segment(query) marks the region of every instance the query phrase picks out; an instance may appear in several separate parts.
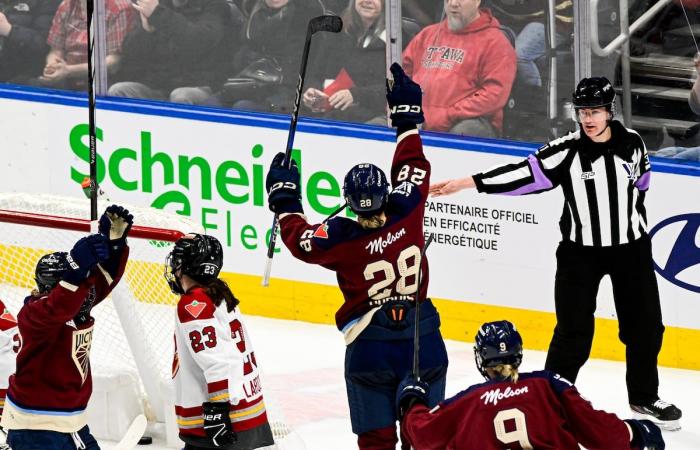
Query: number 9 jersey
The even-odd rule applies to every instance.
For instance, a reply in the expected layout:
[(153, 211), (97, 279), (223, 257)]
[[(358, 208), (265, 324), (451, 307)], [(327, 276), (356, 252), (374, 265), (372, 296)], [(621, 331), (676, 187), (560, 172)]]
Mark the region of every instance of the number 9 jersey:
[(399, 135), (391, 169), (391, 190), (384, 211), (387, 221), (379, 228), (365, 229), (357, 221), (338, 216), (320, 224), (310, 225), (302, 214), (282, 214), (280, 219), (281, 235), (286, 246), (295, 257), (309, 263), (317, 264), (336, 272), (338, 283), (344, 297), (344, 303), (336, 313), (336, 326), (345, 334), (346, 344), (351, 343), (369, 324), (374, 314), (386, 303), (396, 301), (414, 301), (418, 282), (418, 272), (422, 269), (420, 298), (425, 300), (429, 281), (427, 260), (421, 264), (421, 251), (424, 245), (423, 220), (430, 179), (430, 165), (423, 152), (422, 143), (417, 129), (411, 129)]

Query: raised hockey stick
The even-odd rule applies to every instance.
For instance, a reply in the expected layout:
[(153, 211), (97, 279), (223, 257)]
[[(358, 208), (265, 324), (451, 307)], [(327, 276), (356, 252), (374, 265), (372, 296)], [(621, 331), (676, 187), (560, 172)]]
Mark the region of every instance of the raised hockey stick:
[(147, 423), (146, 417), (142, 414), (140, 414), (133, 420), (122, 439), (113, 448), (113, 450), (131, 450), (138, 445), (139, 441), (142, 437), (146, 429)]
[(88, 122), (89, 130), (89, 153), (90, 187), (90, 209), (91, 233), (96, 233), (98, 228), (97, 203), (97, 179), (96, 156), (97, 152), (96, 145), (95, 104), (95, 97), (94, 74), (95, 76), (94, 47), (95, 40), (94, 31), (94, 0), (87, 0), (86, 5), (87, 31), (87, 36), (88, 46), (87, 50), (88, 70), (88, 103), (89, 117)]
[(415, 315), (414, 338), (413, 369), (413, 376), (418, 380), (420, 380), (420, 366), (419, 355), (420, 350), (419, 339), (420, 335), (419, 332), (420, 310), (420, 297), (422, 276), (422, 270), (420, 270), (423, 264), (424, 258), (427, 250), (434, 238), (434, 234), (430, 233), (424, 245), (419, 263), (419, 269), (417, 277)]
[[(323, 15), (311, 19), (308, 24), (296, 91), (285, 154), (285, 163), (289, 168), (291, 165), (291, 153), (297, 125), (299, 109), (302, 93), (312, 36), (316, 33), (322, 31), (337, 33), (341, 31), (343, 24), (340, 17), (332, 15)], [(262, 282), (265, 287), (269, 285), (269, 281), (276, 243), (279, 220), (279, 215), (275, 212), (271, 230), (267, 254), (267, 259)]]

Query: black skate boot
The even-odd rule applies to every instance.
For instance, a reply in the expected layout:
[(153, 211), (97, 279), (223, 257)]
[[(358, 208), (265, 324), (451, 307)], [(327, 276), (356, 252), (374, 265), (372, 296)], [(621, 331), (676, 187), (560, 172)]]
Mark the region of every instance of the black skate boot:
[(642, 419), (650, 420), (656, 424), (661, 428), (665, 430), (672, 431), (680, 430), (681, 427), (679, 421), (682, 415), (681, 410), (674, 405), (659, 399), (648, 404), (640, 405), (629, 405), (637, 418)]

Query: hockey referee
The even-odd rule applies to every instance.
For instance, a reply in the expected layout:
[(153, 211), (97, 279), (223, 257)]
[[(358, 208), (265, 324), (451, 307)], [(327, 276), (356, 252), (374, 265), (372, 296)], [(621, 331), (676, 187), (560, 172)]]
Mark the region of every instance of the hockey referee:
[(561, 187), (565, 199), (560, 224), (562, 239), (556, 252), (555, 305), (557, 323), (549, 349), (545, 368), (574, 382), (580, 369), (589, 357), (594, 333), (594, 315), (599, 284), (604, 275), (609, 275), (612, 282), (615, 306), (619, 320), (619, 335), (626, 348), (628, 400), (633, 411), (669, 430), (680, 429), (681, 409), (658, 398), (657, 356), (661, 348), (664, 329), (662, 322), (658, 288), (653, 265), (644, 199), (650, 180), (650, 163), (644, 143), (639, 135), (615, 120), (615, 90), (604, 76), (582, 79), (573, 95), (573, 103), (580, 130), (550, 142), (523, 161), (498, 167), (469, 177), (440, 182), (429, 187), (433, 196), (448, 195), (473, 186), (483, 193), (513, 195), (535, 194)]

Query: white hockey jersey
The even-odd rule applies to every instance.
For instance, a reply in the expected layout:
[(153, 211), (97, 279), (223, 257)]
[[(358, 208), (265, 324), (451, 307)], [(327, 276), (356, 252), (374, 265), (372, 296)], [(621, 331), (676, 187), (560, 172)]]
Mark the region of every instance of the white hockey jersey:
[(8, 378), (15, 372), (16, 364), (16, 356), (21, 346), (21, 338), (18, 330), (16, 318), (0, 299), (0, 416), (4, 408), (6, 395), (9, 383)]
[(206, 436), (203, 428), (202, 403), (209, 401), (230, 401), (230, 415), (234, 431), (239, 432), (249, 430), (267, 424), (267, 417), (255, 355), (239, 310), (228, 312), (224, 300), (218, 308), (202, 288), (195, 288), (180, 298), (177, 309), (175, 336), (175, 355), (173, 363), (173, 374), (176, 396), (175, 407), (181, 437), (201, 438)]

